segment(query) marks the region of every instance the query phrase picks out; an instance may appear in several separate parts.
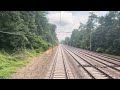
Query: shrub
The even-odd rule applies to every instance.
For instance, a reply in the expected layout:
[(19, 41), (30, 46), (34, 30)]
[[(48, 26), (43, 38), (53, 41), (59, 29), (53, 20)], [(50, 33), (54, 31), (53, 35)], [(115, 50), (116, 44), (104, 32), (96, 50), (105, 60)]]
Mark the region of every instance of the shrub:
[(113, 54), (113, 50), (111, 46), (110, 48), (106, 49), (105, 53), (109, 54)]
[(100, 47), (101, 48), (97, 48), (96, 52), (102, 53), (103, 51), (104, 53), (104, 49)]

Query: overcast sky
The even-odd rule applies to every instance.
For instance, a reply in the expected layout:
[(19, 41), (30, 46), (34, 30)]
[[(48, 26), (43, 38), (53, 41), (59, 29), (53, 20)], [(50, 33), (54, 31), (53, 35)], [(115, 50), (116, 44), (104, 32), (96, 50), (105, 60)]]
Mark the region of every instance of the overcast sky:
[[(56, 31), (57, 35), (57, 36), (59, 40), (60, 41), (65, 39), (65, 37), (70, 37), (71, 33), (69, 32), (71, 32), (75, 29), (79, 29), (78, 28), (80, 24), (80, 22), (82, 23), (86, 23), (87, 19), (88, 21), (88, 17), (90, 14), (88, 13), (92, 11), (61, 11), (61, 14), (60, 11), (49, 11), (49, 14), (47, 15), (49, 22), (55, 24), (57, 27)], [(96, 15), (101, 16), (103, 16), (107, 13), (109, 12), (107, 11), (93, 11)], [(68, 33), (63, 33), (63, 32), (67, 32)], [(61, 15), (61, 19), (60, 17)]]

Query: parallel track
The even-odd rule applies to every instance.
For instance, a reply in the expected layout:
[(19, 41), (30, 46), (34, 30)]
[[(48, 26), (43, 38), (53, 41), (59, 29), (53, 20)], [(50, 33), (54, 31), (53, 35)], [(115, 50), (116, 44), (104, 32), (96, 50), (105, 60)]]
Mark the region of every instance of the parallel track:
[(67, 47), (73, 48), (79, 51), (93, 56), (97, 56), (97, 58), (104, 59), (108, 59), (119, 62), (120, 64), (120, 59), (115, 57), (105, 55), (95, 52), (82, 49), (74, 47), (69, 46)]
[(105, 60), (107, 59), (102, 59), (102, 56), (101, 58), (98, 56), (93, 55), (95, 54), (91, 54), (79, 51), (80, 50), (73, 50), (75, 49), (71, 50), (74, 51), (79, 54), (82, 55), (86, 56), (87, 57), (97, 61), (107, 66), (108, 67), (109, 67), (116, 70), (120, 72), (120, 69), (115, 68), (118, 67), (120, 67), (120, 62), (116, 62), (112, 59), (111, 61), (111, 59), (107, 60), (109, 59)]
[(64, 45), (60, 45), (57, 50), (52, 63), (48, 73), (46, 76), (46, 79), (120, 79), (120, 63), (119, 59), (111, 57), (105, 56), (106, 55), (101, 55), (85, 50), (79, 49), (69, 46)]
[[(101, 73), (101, 75), (102, 75), (106, 78), (110, 79), (114, 79), (108, 74), (107, 74), (92, 64), (88, 62), (84, 59), (80, 57), (77, 55), (76, 55), (77, 54), (71, 51), (69, 51), (65, 48), (64, 48), (74, 59), (75, 61), (79, 63), (80, 66), (83, 66), (81, 67), (85, 69), (84, 70), (90, 75), (91, 78), (92, 76), (92, 79), (99, 79), (99, 76), (98, 78), (93, 75), (92, 75), (90, 71), (85, 68), (88, 66), (85, 66), (81, 65), (81, 64), (78, 59), (77, 61), (75, 58), (71, 53), (72, 53), (77, 56), (89, 64), (88, 68), (89, 67), (93, 67), (91, 68), (97, 69), (95, 70)], [(101, 77), (100, 76), (100, 78), (101, 78)]]
[[(104, 62), (100, 58), (98, 62), (98, 58), (96, 57), (96, 59), (94, 58), (94, 56), (91, 55), (91, 56), (90, 55), (88, 56), (88, 54), (84, 54), (84, 55), (74, 51), (76, 51), (70, 48), (69, 49), (67, 48), (67, 50), (71, 51), (72, 53), (76, 54), (79, 57), (85, 61), (89, 63), (95, 67), (107, 74), (111, 77), (115, 79), (119, 79), (120, 78), (120, 69), (118, 69), (119, 68), (119, 66), (117, 68), (113, 66), (107, 65), (107, 63)], [(98, 65), (97, 67), (96, 65)], [(66, 46), (67, 47), (67, 46)], [(96, 59), (97, 59), (97, 60)], [(109, 63), (110, 63), (110, 62)], [(113, 63), (112, 63), (113, 64)]]

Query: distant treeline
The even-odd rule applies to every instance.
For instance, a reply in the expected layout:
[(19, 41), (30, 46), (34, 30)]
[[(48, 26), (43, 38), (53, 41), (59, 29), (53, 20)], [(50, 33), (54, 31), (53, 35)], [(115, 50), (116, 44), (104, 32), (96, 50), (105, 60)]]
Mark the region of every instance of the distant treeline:
[(68, 37), (67, 36), (63, 42), (62, 40), (62, 43), (76, 47), (85, 49), (99, 52), (107, 53), (109, 54), (120, 55), (120, 11), (110, 11), (104, 16), (99, 16), (99, 17), (93, 13), (89, 13), (92, 15), (90, 15), (86, 24), (80, 23), (80, 25), (78, 29), (74, 29), (70, 38)]
[(56, 27), (54, 24), (48, 23), (47, 17), (45, 16), (49, 13), (48, 12), (42, 11), (0, 11), (0, 49), (8, 51), (16, 51), (22, 49), (35, 49), (46, 50), (51, 46), (57, 44), (58, 40), (56, 36), (56, 35), (55, 31)]

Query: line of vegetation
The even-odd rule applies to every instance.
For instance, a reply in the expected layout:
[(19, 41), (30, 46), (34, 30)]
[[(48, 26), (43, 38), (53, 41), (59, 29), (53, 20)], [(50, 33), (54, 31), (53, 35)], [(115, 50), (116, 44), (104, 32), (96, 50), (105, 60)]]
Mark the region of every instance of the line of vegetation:
[(18, 67), (21, 67), (27, 64), (31, 59), (39, 54), (44, 51), (45, 51), (51, 47), (57, 45), (58, 41), (55, 31), (56, 27), (54, 24), (48, 23), (47, 16), (48, 12), (42, 11), (0, 11), (0, 78), (8, 78), (11, 74), (15, 72)]
[(66, 39), (61, 42), (62, 43), (76, 47), (85, 49), (93, 51), (102, 53), (106, 53), (116, 55), (120, 55), (120, 11), (110, 11), (104, 16), (99, 16), (99, 17), (93, 13), (89, 13), (92, 15), (90, 15), (86, 24), (80, 23), (80, 25), (78, 29), (74, 29), (70, 38), (68, 37), (64, 38)]

